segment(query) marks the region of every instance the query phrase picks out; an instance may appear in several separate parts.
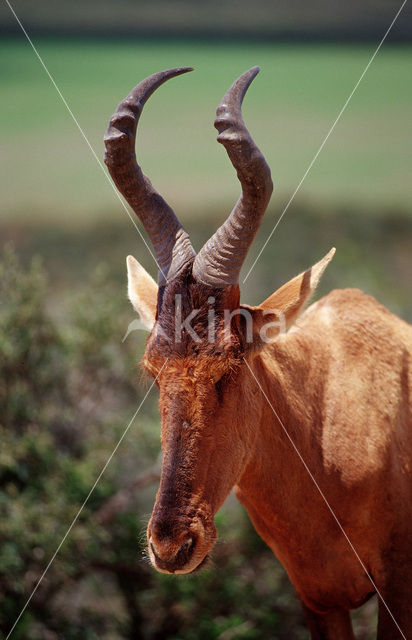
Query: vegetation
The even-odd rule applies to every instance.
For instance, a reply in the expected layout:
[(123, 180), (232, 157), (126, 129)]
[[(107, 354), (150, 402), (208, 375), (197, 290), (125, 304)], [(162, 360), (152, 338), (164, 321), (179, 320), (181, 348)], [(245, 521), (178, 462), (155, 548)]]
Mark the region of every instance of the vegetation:
[[(131, 385), (119, 357), (128, 361), (128, 349), (117, 340), (121, 317), (114, 294), (101, 269), (61, 322), (52, 319), (47, 309), (47, 291), (44, 273), (36, 262), (23, 271), (14, 253), (8, 250), (1, 264), (0, 351), (1, 426), (0, 483), (0, 630), (6, 635), (81, 506), (122, 433), (135, 407)], [(210, 569), (197, 577), (180, 580), (156, 575), (142, 558), (144, 521), (154, 494), (144, 495), (143, 487), (157, 480), (157, 473), (142, 473), (156, 462), (158, 447), (157, 429), (152, 429), (154, 405), (151, 399), (142, 408), (125, 443), (97, 485), (12, 636), (29, 640), (52, 639), (137, 638), (252, 638), (289, 637), (293, 625), (295, 637), (301, 637), (302, 622), (285, 576), (240, 512), (218, 518), (225, 543), (218, 546), (215, 558), (219, 570)], [(134, 488), (125, 495), (125, 487)]]

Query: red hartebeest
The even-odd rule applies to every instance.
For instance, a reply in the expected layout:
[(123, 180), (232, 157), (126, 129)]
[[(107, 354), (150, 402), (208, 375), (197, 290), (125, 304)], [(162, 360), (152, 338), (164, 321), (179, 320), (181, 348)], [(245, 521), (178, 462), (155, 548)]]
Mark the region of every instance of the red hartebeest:
[(377, 590), (379, 597), (378, 640), (412, 637), (412, 328), (359, 290), (336, 290), (303, 311), (334, 251), (312, 268), (287, 283), (256, 308), (240, 305), (239, 272), (273, 191), (270, 170), (244, 124), (241, 113), (241, 100), (259, 68), (246, 72), (229, 88), (218, 109), (215, 125), (241, 183), (242, 194), (230, 216), (197, 255), (175, 215), (137, 165), (134, 147), (138, 120), (147, 98), (165, 81), (191, 69), (183, 68), (158, 73), (141, 82), (118, 107), (105, 134), (106, 162), (115, 183), (140, 218), (152, 242), (159, 268), (158, 286), (131, 255), (128, 259), (129, 297), (150, 331), (143, 363), (159, 384), (163, 458), (162, 476), (147, 534), (151, 562), (161, 572), (180, 574), (192, 572), (204, 565), (217, 538), (213, 517), (233, 487), (260, 534), (285, 567), (304, 608), (313, 639), (353, 640), (349, 610), (361, 605)]

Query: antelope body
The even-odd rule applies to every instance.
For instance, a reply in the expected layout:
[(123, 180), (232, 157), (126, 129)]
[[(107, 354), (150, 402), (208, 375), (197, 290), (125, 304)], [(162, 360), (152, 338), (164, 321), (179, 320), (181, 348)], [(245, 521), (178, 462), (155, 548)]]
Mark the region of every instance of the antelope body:
[(159, 267), (158, 286), (133, 257), (128, 257), (129, 297), (150, 332), (142, 365), (154, 376), (160, 391), (163, 461), (161, 481), (147, 533), (150, 558), (155, 568), (165, 573), (191, 573), (205, 564), (217, 537), (213, 517), (233, 487), (258, 532), (285, 567), (301, 601), (313, 639), (347, 640), (354, 638), (349, 612), (377, 592), (379, 597), (378, 640), (412, 637), (412, 328), (359, 290), (336, 290), (303, 311), (334, 251), (307, 271), (293, 279), (255, 308), (240, 304), (239, 272), (271, 196), (272, 186), (269, 168), (246, 128), (241, 115), (241, 100), (259, 68), (244, 73), (226, 93), (217, 111), (216, 128), (240, 179), (242, 194), (231, 215), (197, 255), (177, 218), (138, 167), (134, 149), (137, 124), (145, 101), (163, 81), (192, 69), (183, 68), (161, 72), (142, 81), (118, 107), (105, 134), (106, 162), (115, 183), (140, 218), (152, 242)]

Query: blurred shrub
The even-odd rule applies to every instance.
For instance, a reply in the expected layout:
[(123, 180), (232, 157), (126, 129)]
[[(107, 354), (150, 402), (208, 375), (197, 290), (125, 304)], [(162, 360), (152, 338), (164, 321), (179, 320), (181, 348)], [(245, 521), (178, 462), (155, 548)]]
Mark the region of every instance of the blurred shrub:
[[(78, 286), (76, 295), (51, 289), (37, 259), (27, 269), (22, 268), (13, 250), (7, 249), (0, 264), (0, 629), (6, 636), (89, 493), (136, 407), (136, 391), (130, 381), (133, 355), (130, 348), (143, 350), (141, 337), (121, 343), (129, 319), (125, 300), (103, 266), (98, 267), (88, 284)], [(153, 475), (139, 483), (158, 456), (157, 410), (150, 396), (143, 406), (126, 446), (120, 448), (95, 488), (13, 632), (12, 638), (28, 640), (73, 640), (160, 639), (181, 640), (306, 638), (301, 611), (285, 573), (253, 530), (243, 511), (230, 500), (216, 518), (222, 540), (214, 551), (214, 565), (193, 577), (172, 577), (155, 573), (144, 558), (144, 523), (153, 501)], [(113, 510), (120, 495), (122, 508)]]

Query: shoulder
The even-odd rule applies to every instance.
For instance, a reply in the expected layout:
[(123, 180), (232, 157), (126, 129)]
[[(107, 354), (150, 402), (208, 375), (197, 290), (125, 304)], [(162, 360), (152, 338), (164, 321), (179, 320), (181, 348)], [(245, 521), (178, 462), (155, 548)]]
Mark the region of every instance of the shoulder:
[(379, 315), (392, 316), (392, 314), (372, 296), (365, 293), (358, 289), (352, 288), (334, 290), (310, 306), (302, 317), (307, 316), (307, 319), (313, 319), (314, 316), (319, 316), (319, 319), (330, 320), (333, 318), (338, 318), (342, 321), (348, 318), (360, 318), (377, 314)]
[(397, 338), (405, 344), (411, 345), (412, 335), (412, 326), (388, 310), (373, 297), (356, 288), (334, 290), (310, 306), (297, 322), (297, 329), (306, 332), (319, 332), (324, 335), (332, 331), (336, 340), (339, 335), (344, 339), (349, 337), (356, 342), (358, 338), (363, 341), (370, 341), (370, 339), (389, 342), (396, 342)]

